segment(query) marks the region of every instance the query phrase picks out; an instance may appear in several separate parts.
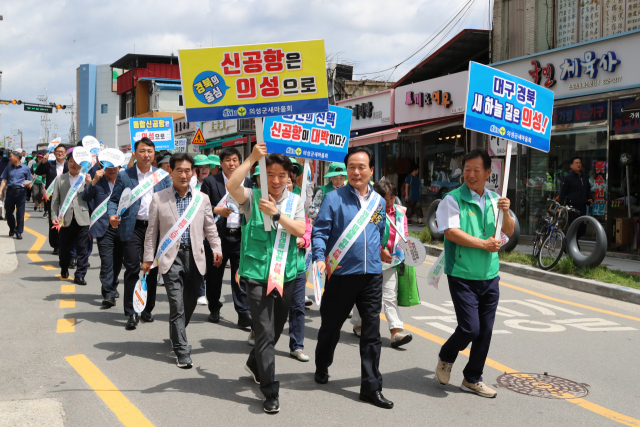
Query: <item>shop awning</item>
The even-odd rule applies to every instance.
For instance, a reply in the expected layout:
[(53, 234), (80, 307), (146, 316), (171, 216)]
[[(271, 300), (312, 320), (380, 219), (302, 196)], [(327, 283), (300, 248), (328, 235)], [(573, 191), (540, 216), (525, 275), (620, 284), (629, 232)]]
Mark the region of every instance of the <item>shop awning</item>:
[[(200, 150), (216, 148), (223, 146), (227, 146), (240, 145), (246, 143), (246, 135), (236, 135), (238, 134), (232, 136), (207, 142), (207, 144), (199, 147)], [(252, 142), (256, 141), (256, 137), (254, 134), (251, 138)]]
[(432, 120), (419, 123), (401, 126), (354, 138), (350, 138), (349, 145), (351, 147), (355, 147), (359, 146), (379, 143), (398, 139), (399, 134), (403, 130), (428, 125), (460, 119), (460, 116), (453, 116), (440, 119)]

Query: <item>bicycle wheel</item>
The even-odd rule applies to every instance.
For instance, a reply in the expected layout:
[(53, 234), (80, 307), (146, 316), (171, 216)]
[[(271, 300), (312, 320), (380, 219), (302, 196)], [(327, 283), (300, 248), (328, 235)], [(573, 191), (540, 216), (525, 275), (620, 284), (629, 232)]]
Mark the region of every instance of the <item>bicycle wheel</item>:
[(538, 254), (538, 263), (540, 268), (544, 270), (548, 270), (554, 267), (558, 263), (562, 256), (564, 249), (564, 244), (565, 238), (564, 233), (560, 230), (556, 229), (544, 236), (543, 241)]
[(536, 236), (533, 243), (533, 257), (537, 257), (541, 246), (543, 234), (541, 233), (536, 233)]

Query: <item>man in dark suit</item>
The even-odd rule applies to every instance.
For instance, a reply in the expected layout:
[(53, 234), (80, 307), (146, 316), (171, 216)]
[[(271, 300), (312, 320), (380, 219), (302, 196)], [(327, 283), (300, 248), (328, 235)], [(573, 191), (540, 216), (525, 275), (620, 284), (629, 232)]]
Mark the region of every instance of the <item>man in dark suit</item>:
[[(148, 288), (147, 301), (144, 311), (139, 315), (134, 311), (133, 302), (134, 289), (139, 277), (144, 246), (145, 234), (148, 226), (149, 210), (153, 194), (171, 186), (171, 178), (167, 173), (152, 166), (155, 155), (155, 146), (153, 142), (145, 137), (136, 142), (134, 147), (137, 164), (119, 173), (109, 200), (107, 213), (111, 227), (118, 229), (118, 233), (123, 246), (123, 264), (125, 268), (124, 287), (124, 314), (130, 317), (126, 325), (127, 330), (136, 329), (140, 318), (146, 322), (153, 322), (154, 318), (151, 312), (155, 305), (158, 268), (151, 269), (146, 279)], [(138, 196), (121, 217), (117, 214), (117, 208), (124, 188), (131, 188), (133, 198), (139, 189)], [(147, 189), (138, 188), (146, 179), (150, 179), (150, 185)]]
[[(101, 262), (100, 271), (101, 290), (103, 298), (102, 304), (106, 309), (117, 305), (115, 300), (119, 295), (117, 291), (118, 277), (121, 271), (123, 256), (123, 247), (116, 229), (110, 226), (107, 211), (107, 206), (101, 206), (110, 196), (115, 184), (120, 168), (120, 166), (95, 170), (92, 181), (86, 186), (81, 198), (89, 204), (92, 217), (92, 223), (89, 231), (89, 235), (96, 238)], [(97, 218), (93, 218), (94, 211)]]
[[(68, 172), (68, 165), (66, 159), (66, 148), (59, 144), (54, 151), (56, 159), (55, 161), (47, 161), (42, 163), (36, 168), (35, 175), (46, 176), (46, 182), (45, 189), (48, 189), (54, 182), (57, 177)], [(50, 245), (53, 249), (52, 255), (58, 255), (58, 231), (53, 228), (52, 220), (56, 218), (52, 218), (51, 205), (51, 200), (45, 202), (45, 209), (48, 214), (49, 230), (49, 239)]]
[[(235, 169), (240, 165), (241, 159), (239, 151), (232, 147), (226, 147), (219, 154), (222, 173), (211, 175), (203, 180), (201, 191), (209, 196), (214, 216), (219, 215), (216, 225), (222, 246), (223, 259), (222, 264), (218, 267), (213, 266), (213, 256), (210, 246), (205, 241), (205, 253), (207, 257), (206, 288), (206, 295), (210, 312), (209, 321), (219, 323), (221, 304), (220, 300), (223, 278), (227, 261), (231, 261), (231, 286), (235, 310), (238, 314), (238, 327), (243, 328), (251, 328), (252, 322), (246, 291), (236, 282), (236, 273), (239, 267), (241, 239), (241, 215), (226, 206), (218, 206), (227, 193), (226, 184)], [(251, 179), (245, 178), (243, 184), (245, 188), (251, 188)]]

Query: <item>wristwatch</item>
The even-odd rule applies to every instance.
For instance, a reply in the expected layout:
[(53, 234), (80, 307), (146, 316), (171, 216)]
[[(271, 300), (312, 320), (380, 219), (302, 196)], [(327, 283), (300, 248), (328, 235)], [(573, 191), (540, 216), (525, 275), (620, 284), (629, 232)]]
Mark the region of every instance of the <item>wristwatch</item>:
[(273, 220), (273, 221), (278, 222), (281, 216), (281, 213), (278, 209), (278, 212), (276, 214), (272, 216)]

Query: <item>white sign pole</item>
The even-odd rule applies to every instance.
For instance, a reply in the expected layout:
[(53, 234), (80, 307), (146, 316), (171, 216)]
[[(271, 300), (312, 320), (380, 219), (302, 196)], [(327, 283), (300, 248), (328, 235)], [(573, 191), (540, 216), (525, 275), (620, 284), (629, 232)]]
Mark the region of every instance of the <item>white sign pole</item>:
[[(266, 200), (269, 200), (268, 186), (267, 182), (266, 161), (265, 157), (262, 157), (259, 161), (260, 174), (259, 175), (262, 198)], [(256, 138), (257, 143), (259, 144), (264, 142), (263, 131), (263, 126), (264, 122), (262, 117), (255, 118)], [(264, 228), (265, 232), (269, 232), (271, 229), (271, 216), (264, 214), (263, 216), (264, 224)]]
[[(306, 188), (307, 190), (308, 181), (308, 177), (310, 169), (310, 164), (309, 166), (310, 160), (308, 159), (304, 159), (303, 176), (301, 191), (300, 199), (299, 204), (303, 206), (307, 197)], [(295, 187), (295, 182), (294, 185)]]
[[(503, 177), (502, 189), (501, 193), (501, 197), (506, 197), (509, 178), (512, 149), (512, 145), (514, 144), (511, 140), (507, 140), (506, 152), (505, 159), (505, 169)], [(500, 234), (501, 232), (503, 221), (503, 210), (500, 210), (498, 214), (498, 218), (495, 235), (495, 239), (500, 240), (501, 238)]]

